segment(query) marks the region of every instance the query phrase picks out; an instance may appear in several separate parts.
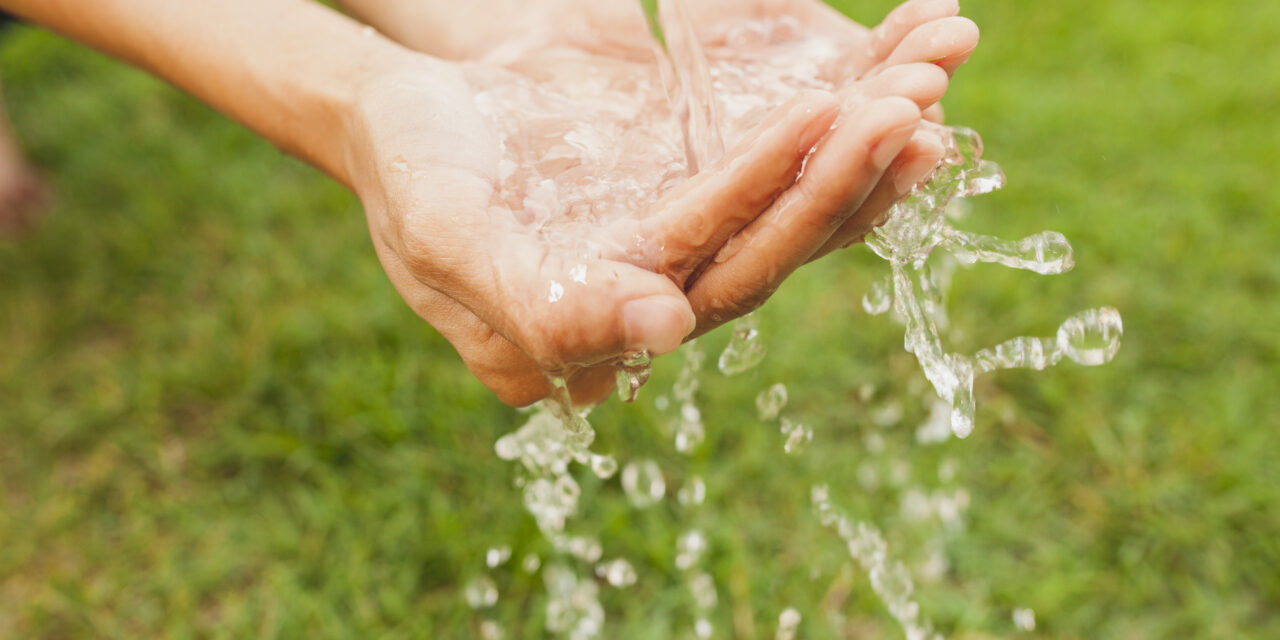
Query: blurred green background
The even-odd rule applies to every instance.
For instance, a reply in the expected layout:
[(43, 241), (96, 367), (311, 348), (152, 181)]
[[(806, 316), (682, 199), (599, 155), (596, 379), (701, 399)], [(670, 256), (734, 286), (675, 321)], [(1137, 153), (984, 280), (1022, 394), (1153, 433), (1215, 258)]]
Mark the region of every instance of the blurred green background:
[[(693, 515), (671, 504), (639, 513), (626, 507), (616, 483), (585, 480), (583, 530), (602, 536), (607, 557), (625, 555), (641, 570), (635, 588), (601, 591), (611, 621), (604, 637), (667, 639), (689, 628), (688, 599), (671, 564), (675, 535), (691, 525), (706, 531), (721, 604), (714, 620), (720, 636), (769, 638), (783, 606), (804, 612), (803, 638), (900, 636), (831, 531), (820, 528), (807, 505), (810, 484), (829, 481), (837, 502), (884, 528), (895, 553), (910, 562), (940, 549), (949, 560), (942, 574), (919, 585), (924, 612), (949, 636), (975, 638), (1013, 636), (1012, 609), (1034, 608), (1038, 636), (1070, 638), (1280, 638), (1280, 190), (1276, 186), (1280, 100), (1280, 3), (1106, 0), (1045, 3), (969, 0), (964, 11), (983, 27), (984, 42), (945, 100), (951, 122), (977, 128), (1010, 177), (1005, 191), (976, 200), (963, 228), (1012, 238), (1048, 228), (1064, 232), (1076, 245), (1077, 270), (1052, 279), (985, 266), (957, 274), (951, 311), (963, 351), (1022, 334), (1051, 335), (1062, 318), (1080, 309), (1112, 304), (1125, 315), (1125, 347), (1111, 366), (994, 375), (980, 380), (978, 427), (971, 439), (921, 449), (911, 435), (927, 413), (917, 400), (902, 403), (900, 425), (878, 426), (918, 385), (894, 324), (861, 312), (860, 296), (884, 268), (864, 247), (805, 269), (761, 313), (771, 356), (761, 368), (731, 379), (710, 370), (700, 396), (711, 437), (692, 459), (673, 454), (652, 400), (667, 389), (680, 357), (665, 360), (638, 407), (597, 412), (600, 446), (625, 461), (648, 455), (662, 462), (673, 490), (695, 472), (708, 479), (708, 504)], [(539, 637), (546, 603), (537, 579), (510, 565), (492, 573), (503, 590), (498, 608), (481, 616), (465, 607), (458, 585), (481, 571), (486, 548), (511, 544), (518, 558), (546, 551), (491, 445), (522, 420), (472, 380), (445, 342), (405, 308), (381, 273), (354, 197), (184, 95), (112, 61), (36, 29), (18, 28), (0, 42), (0, 69), (16, 129), (59, 193), (54, 214), (35, 234), (0, 246), (0, 638), (248, 637), (472, 638), (482, 616), (501, 621), (511, 637)], [(971, 494), (963, 529), (933, 538), (901, 513), (904, 488), (949, 488)], [(791, 388), (788, 416), (814, 426), (817, 443), (802, 457), (783, 457), (777, 428), (758, 421), (750, 403), (758, 389), (781, 380)], [(837, 2), (861, 21), (876, 22), (892, 2)], [(955, 480), (938, 479), (939, 465), (955, 468)], [(707, 338), (713, 358), (726, 337)]]

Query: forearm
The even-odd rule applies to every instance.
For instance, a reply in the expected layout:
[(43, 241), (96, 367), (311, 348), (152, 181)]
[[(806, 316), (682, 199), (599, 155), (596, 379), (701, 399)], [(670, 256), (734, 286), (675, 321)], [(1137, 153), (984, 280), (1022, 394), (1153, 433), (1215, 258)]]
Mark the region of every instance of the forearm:
[(350, 184), (345, 145), (346, 114), (361, 85), (375, 72), (416, 61), (417, 56), (383, 38), (365, 32), (359, 24), (310, 0), (219, 0), (215, 1), (125, 0), (0, 0), (3, 8), (157, 74), (261, 134), (281, 148), (317, 166), (344, 183)]
[(562, 0), (379, 0), (335, 0), (349, 13), (407, 47), (436, 56), (449, 59), (473, 58), (482, 55), (526, 26), (534, 14), (545, 14), (564, 4)]

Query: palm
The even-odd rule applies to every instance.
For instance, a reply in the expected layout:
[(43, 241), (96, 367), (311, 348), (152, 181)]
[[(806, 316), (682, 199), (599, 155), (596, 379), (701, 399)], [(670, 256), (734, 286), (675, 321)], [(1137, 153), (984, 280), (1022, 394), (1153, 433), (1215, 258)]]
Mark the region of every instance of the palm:
[[(906, 95), (925, 108), (942, 90), (897, 91), (892, 77), (877, 82), (874, 74), (896, 54), (874, 55), (878, 36), (811, 2), (700, 0), (690, 6), (719, 81), (731, 89), (722, 93), (723, 131), (728, 143), (752, 139), (689, 181), (690, 167), (642, 15), (629, 3), (566, 1), (525, 28), (520, 37), (498, 38), (496, 47), (475, 47), (462, 75), (393, 74), (366, 92), (364, 188), (360, 188), (380, 257), (397, 288), (415, 310), (449, 338), (475, 374), (509, 403), (523, 404), (546, 395), (545, 370), (569, 376), (576, 399), (595, 400), (612, 385), (608, 364), (635, 342), (618, 311), (630, 299), (676, 296), (697, 315), (699, 333), (757, 306), (797, 265), (861, 233), (898, 194), (895, 188), (876, 188), (885, 165), (849, 172), (867, 162), (881, 135), (905, 128), (920, 112), (884, 96)], [(780, 32), (757, 38), (759, 25), (814, 31), (839, 45), (815, 76), (829, 90), (858, 78), (838, 95), (850, 119), (809, 162), (808, 187), (792, 189), (805, 154), (823, 135), (838, 109), (830, 94), (809, 95), (777, 108), (804, 84), (784, 77), (766, 87), (731, 84), (744, 68), (794, 49), (795, 38)], [(667, 331), (659, 331), (660, 352), (674, 348)]]

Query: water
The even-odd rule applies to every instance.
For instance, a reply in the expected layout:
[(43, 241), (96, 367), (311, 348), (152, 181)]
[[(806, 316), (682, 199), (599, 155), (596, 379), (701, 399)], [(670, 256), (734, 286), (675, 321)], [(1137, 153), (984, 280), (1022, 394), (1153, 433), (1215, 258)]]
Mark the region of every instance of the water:
[(757, 396), (755, 402), (759, 419), (763, 421), (771, 421), (777, 419), (782, 411), (786, 406), (788, 399), (787, 387), (781, 383), (777, 383), (760, 392)]
[(802, 618), (801, 614), (794, 608), (787, 608), (780, 614), (777, 631), (775, 635), (775, 640), (794, 640)]
[(1019, 631), (1028, 632), (1034, 631), (1036, 628), (1035, 614), (1033, 610), (1028, 608), (1022, 608), (1014, 610), (1012, 617), (1015, 626)]
[[(774, 108), (804, 89), (835, 90), (844, 79), (828, 73), (842, 56), (840, 43), (827, 34), (804, 34), (795, 19), (745, 21), (730, 27), (723, 40), (742, 49), (704, 49), (680, 0), (658, 0), (651, 22), (637, 9), (636, 24), (655, 33), (651, 60), (625, 60), (626, 73), (605, 73), (585, 66), (572, 85), (519, 66), (473, 65), (466, 70), (480, 111), (493, 124), (500, 150), (498, 198), (527, 230), (548, 245), (578, 253), (584, 261), (601, 258), (652, 264), (665, 248), (618, 231), (665, 193), (713, 162)], [(1116, 356), (1124, 329), (1118, 311), (1094, 308), (1066, 319), (1053, 337), (1017, 337), (967, 355), (948, 349), (947, 293), (952, 269), (982, 262), (1051, 275), (1073, 268), (1073, 250), (1064, 236), (1048, 230), (1013, 242), (955, 229), (964, 198), (990, 193), (1005, 184), (998, 165), (984, 159), (981, 138), (972, 130), (930, 125), (946, 146), (946, 156), (930, 180), (892, 208), (888, 221), (867, 239), (868, 246), (888, 263), (889, 273), (866, 292), (861, 304), (869, 315), (887, 315), (904, 328), (903, 347), (917, 359), (927, 386), (871, 406), (876, 390), (866, 385), (858, 395), (870, 423), (887, 434), (904, 421), (904, 400), (928, 406), (928, 416), (909, 432), (921, 447), (968, 436), (976, 426), (975, 377), (1005, 368), (1043, 369), (1067, 360), (1084, 365), (1102, 365)], [(583, 492), (579, 467), (607, 484), (616, 480), (632, 509), (655, 513), (668, 497), (668, 482), (684, 478), (674, 496), (681, 518), (672, 561), (687, 594), (688, 635), (703, 638), (732, 633), (713, 623), (721, 603), (718, 585), (705, 566), (714, 544), (696, 523), (705, 509), (707, 484), (689, 465), (707, 439), (707, 426), (697, 400), (708, 354), (696, 340), (684, 347), (680, 370), (670, 393), (654, 399), (663, 421), (657, 426), (683, 461), (641, 459), (625, 462), (591, 449), (597, 436), (586, 411), (573, 407), (564, 379), (551, 377), (554, 392), (519, 429), (495, 443), (497, 456), (514, 464), (524, 504), (552, 551), (545, 560), (530, 552), (519, 564), (524, 573), (540, 573), (546, 591), (546, 630), (569, 639), (607, 636), (600, 588), (628, 589), (641, 578), (632, 561), (614, 554), (602, 561), (608, 542), (572, 532)], [(813, 486), (810, 497), (818, 521), (834, 533), (908, 638), (940, 638), (916, 600), (917, 578), (935, 580), (948, 569), (943, 540), (962, 529), (969, 496), (960, 486), (926, 490), (914, 484), (912, 462), (887, 446), (885, 436), (873, 431), (864, 436), (857, 476), (861, 491), (896, 491), (901, 497), (900, 519), (927, 534), (928, 557), (915, 566), (896, 558), (884, 533), (872, 521), (837, 508), (828, 485)], [(759, 422), (776, 423), (779, 454), (801, 459), (817, 434), (803, 419), (787, 414), (788, 388), (774, 383), (754, 397)], [(737, 319), (727, 345), (714, 362), (721, 375), (738, 376), (760, 365), (766, 355), (757, 316)], [(614, 363), (619, 399), (635, 403), (650, 376), (650, 354), (626, 353)], [(497, 606), (497, 584), (486, 574), (464, 587), (466, 602), (479, 612)], [(555, 302), (586, 273), (580, 264), (546, 285), (546, 301)], [(802, 618), (798, 609), (788, 607), (779, 615), (776, 638), (795, 638)], [(485, 555), (485, 566), (498, 571), (510, 560), (510, 547), (495, 547)], [(1014, 612), (1015, 627), (1033, 631), (1035, 614), (1023, 608)], [(946, 485), (956, 477), (955, 464), (938, 466), (935, 476)], [(485, 619), (480, 626), (483, 637), (502, 637), (498, 623)]]
[(626, 495), (634, 507), (643, 509), (652, 506), (664, 497), (666, 490), (666, 484), (660, 468), (654, 460), (644, 460), (627, 464), (622, 470), (621, 485)]
[(637, 580), (637, 573), (633, 566), (625, 559), (620, 558), (596, 565), (596, 576), (603, 578), (612, 586), (618, 588), (624, 588), (633, 585)]

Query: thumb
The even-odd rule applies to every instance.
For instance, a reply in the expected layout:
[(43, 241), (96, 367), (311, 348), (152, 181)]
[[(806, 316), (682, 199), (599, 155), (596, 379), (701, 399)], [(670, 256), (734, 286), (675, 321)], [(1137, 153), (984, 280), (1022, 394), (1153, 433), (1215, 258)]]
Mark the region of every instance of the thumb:
[(674, 351), (693, 330), (697, 320), (683, 292), (666, 277), (629, 264), (595, 258), (585, 258), (551, 248), (530, 239), (506, 250), (495, 266), (494, 289), (486, 310), (477, 310), (478, 316), (491, 318), (496, 327), (547, 371), (571, 365), (589, 365), (607, 361), (632, 351), (646, 350), (655, 356)]

